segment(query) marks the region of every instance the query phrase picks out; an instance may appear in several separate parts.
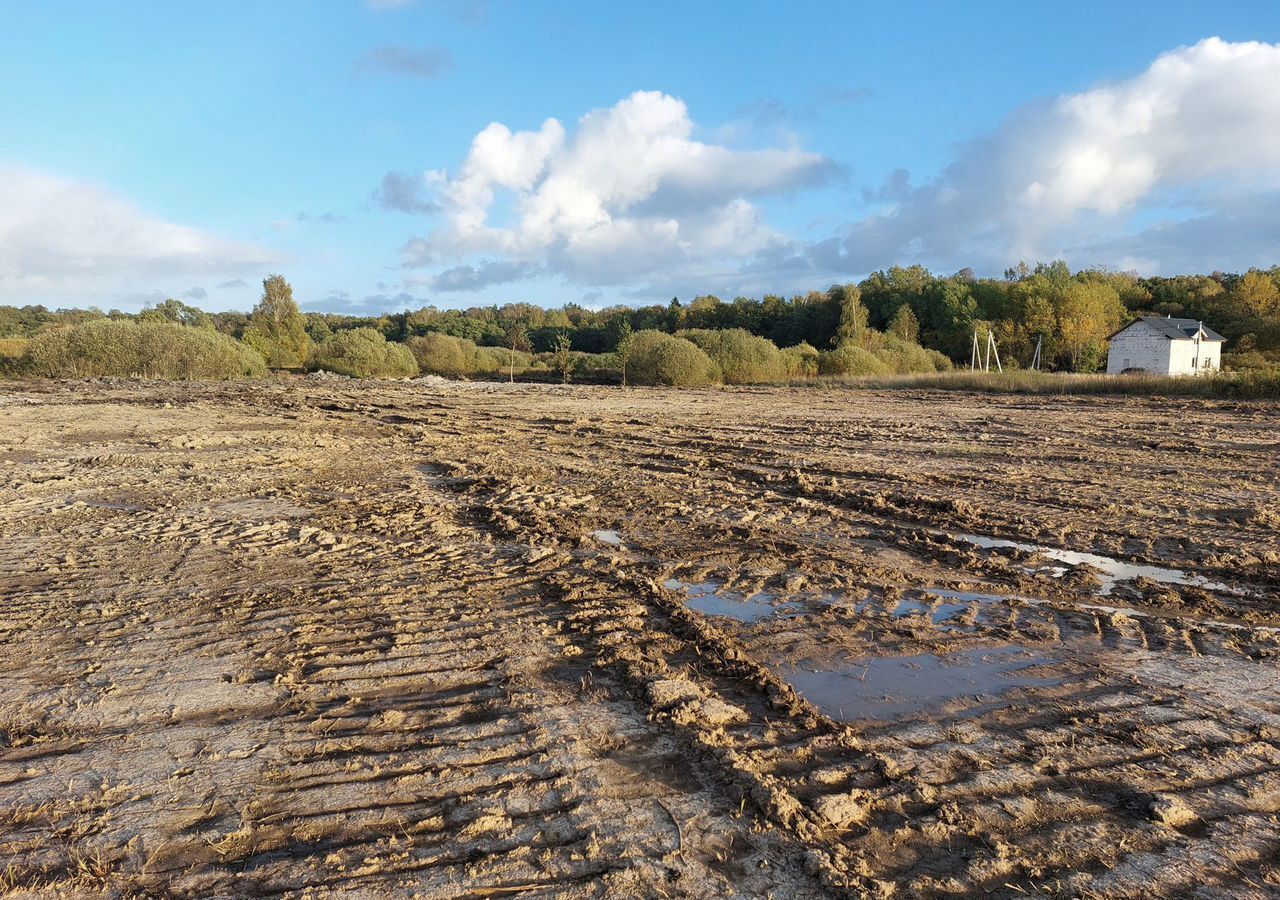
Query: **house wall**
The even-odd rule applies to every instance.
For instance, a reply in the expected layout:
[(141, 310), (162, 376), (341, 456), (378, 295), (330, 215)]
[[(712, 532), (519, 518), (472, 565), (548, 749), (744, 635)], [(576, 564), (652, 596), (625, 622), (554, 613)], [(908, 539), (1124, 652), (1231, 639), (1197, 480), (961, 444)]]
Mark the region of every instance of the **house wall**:
[(1142, 322), (1132, 325), (1112, 338), (1108, 353), (1107, 374), (1119, 374), (1127, 368), (1143, 369), (1154, 374), (1169, 374), (1170, 356), (1169, 344), (1173, 343)]
[(1183, 341), (1171, 341), (1171, 356), (1169, 373), (1174, 375), (1191, 374), (1202, 374), (1219, 370), (1222, 342), (1201, 341), (1198, 351), (1194, 339)]
[(1194, 339), (1172, 340), (1140, 322), (1132, 325), (1114, 337), (1111, 341), (1108, 353), (1107, 374), (1118, 374), (1129, 368), (1142, 369), (1154, 374), (1171, 375), (1202, 374), (1207, 371), (1217, 371), (1220, 365), (1222, 342), (1202, 341), (1199, 346), (1199, 369), (1195, 365), (1198, 356)]

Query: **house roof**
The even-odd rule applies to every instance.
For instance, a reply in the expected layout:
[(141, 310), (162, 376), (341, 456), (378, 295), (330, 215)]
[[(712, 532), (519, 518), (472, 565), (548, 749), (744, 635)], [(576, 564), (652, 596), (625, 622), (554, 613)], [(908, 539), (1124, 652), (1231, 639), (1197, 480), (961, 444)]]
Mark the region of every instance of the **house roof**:
[(1223, 336), (1193, 319), (1185, 318), (1153, 317), (1138, 317), (1119, 330), (1112, 334), (1108, 339), (1112, 338), (1136, 324), (1144, 323), (1169, 340), (1194, 340), (1198, 327), (1203, 329), (1202, 341), (1217, 342), (1222, 342), (1226, 340)]

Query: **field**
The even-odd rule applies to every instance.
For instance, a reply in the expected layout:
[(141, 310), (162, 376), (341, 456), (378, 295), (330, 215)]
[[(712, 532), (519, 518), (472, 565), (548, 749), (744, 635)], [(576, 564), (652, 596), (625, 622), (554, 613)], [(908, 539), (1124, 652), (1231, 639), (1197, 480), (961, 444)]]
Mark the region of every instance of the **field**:
[(869, 896), (1263, 897), (1280, 893), (1280, 408), (1261, 401), (996, 395), (922, 390), (670, 390), (299, 379), (242, 384), (7, 382), (0, 399), (0, 893), (134, 896)]

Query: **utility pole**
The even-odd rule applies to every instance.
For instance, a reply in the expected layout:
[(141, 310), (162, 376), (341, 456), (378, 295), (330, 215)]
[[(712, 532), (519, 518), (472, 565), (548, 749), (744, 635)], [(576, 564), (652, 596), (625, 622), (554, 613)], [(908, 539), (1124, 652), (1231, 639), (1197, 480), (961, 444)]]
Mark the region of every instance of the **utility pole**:
[(1001, 373), (1003, 372), (1002, 366), (999, 357), (995, 338), (993, 332), (989, 330), (988, 333), (987, 358), (986, 371), (990, 372), (990, 362), (994, 353), (997, 371)]

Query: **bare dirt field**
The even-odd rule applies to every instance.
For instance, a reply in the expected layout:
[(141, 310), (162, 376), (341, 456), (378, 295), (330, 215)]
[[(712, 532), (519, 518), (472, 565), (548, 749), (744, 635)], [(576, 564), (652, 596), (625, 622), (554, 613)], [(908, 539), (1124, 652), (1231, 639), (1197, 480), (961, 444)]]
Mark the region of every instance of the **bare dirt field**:
[(0, 400), (0, 893), (79, 896), (784, 897), (868, 896), (1259, 897), (1280, 895), (1280, 404), (809, 390), (669, 391), (300, 379), (247, 385), (7, 383)]

